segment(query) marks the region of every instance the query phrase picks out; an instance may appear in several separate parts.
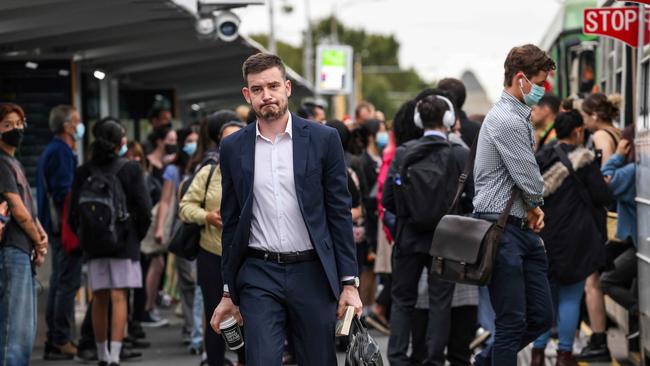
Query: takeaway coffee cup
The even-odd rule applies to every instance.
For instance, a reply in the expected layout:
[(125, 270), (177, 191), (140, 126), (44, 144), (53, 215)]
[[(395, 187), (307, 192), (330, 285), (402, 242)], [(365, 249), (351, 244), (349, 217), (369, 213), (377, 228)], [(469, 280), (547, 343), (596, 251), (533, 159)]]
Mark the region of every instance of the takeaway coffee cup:
[(221, 334), (230, 350), (235, 350), (239, 349), (244, 346), (244, 341), (242, 331), (234, 317), (231, 317), (225, 320), (220, 323)]

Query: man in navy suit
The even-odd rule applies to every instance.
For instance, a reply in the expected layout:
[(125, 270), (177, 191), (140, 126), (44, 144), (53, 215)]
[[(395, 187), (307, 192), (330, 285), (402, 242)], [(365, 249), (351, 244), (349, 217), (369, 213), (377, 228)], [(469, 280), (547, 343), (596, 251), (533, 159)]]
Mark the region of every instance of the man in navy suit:
[(247, 365), (258, 366), (281, 365), (286, 328), (291, 327), (299, 365), (337, 365), (334, 339), (336, 318), (343, 315), (347, 305), (353, 305), (360, 316), (362, 306), (359, 296), (356, 257), (352, 231), (351, 200), (347, 187), (347, 176), (342, 146), (336, 130), (303, 119), (288, 112), (288, 98), (291, 94), (291, 85), (281, 59), (274, 55), (259, 53), (244, 61), (243, 72), (246, 85), (241, 92), (257, 114), (257, 122), (222, 141), (220, 159), (222, 178), (222, 196), (221, 213), (223, 221), (222, 258), (224, 281), (224, 294), (212, 317), (211, 325), (219, 333), (219, 323), (233, 315), (244, 324)]

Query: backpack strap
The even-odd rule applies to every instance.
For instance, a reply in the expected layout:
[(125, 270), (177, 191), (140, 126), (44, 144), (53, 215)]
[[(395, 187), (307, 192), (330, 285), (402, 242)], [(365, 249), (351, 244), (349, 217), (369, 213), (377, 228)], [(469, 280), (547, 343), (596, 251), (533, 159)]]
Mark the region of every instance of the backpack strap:
[[(593, 204), (587, 193), (587, 188), (585, 184), (576, 173), (571, 162), (566, 153), (557, 143), (554, 147), (554, 150), (560, 159), (562, 163), (568, 170), (571, 176), (575, 182), (577, 186), (579, 195), (582, 201), (586, 204), (590, 211), (596, 223), (598, 223), (597, 212), (597, 208)], [(601, 229), (598, 224), (596, 224), (598, 231), (601, 232)]]

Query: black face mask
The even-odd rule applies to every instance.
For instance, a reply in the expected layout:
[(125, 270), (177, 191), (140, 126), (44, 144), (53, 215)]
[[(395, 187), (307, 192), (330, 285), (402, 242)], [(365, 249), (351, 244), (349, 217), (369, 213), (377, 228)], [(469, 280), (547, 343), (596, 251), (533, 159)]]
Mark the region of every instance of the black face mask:
[(15, 128), (11, 130), (0, 134), (0, 140), (10, 146), (17, 148), (20, 146), (24, 137), (24, 129), (17, 129)]
[(174, 144), (165, 144), (165, 154), (169, 155), (174, 154), (176, 154), (178, 150), (178, 146)]

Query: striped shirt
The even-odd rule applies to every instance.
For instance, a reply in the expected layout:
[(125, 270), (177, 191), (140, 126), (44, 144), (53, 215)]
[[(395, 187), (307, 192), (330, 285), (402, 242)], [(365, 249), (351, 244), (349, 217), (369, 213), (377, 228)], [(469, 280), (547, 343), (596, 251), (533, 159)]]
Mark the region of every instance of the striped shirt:
[(475, 187), (474, 207), (476, 213), (500, 213), (504, 211), (515, 184), (521, 191), (520, 198), (514, 204), (510, 215), (526, 219), (528, 210), (543, 203), (542, 195), (544, 182), (535, 158), (534, 151), (535, 142), (534, 135), (534, 129), (530, 120), (531, 108), (526, 105), (510, 94), (504, 91), (499, 101), (495, 104), (486, 117), (482, 125), (478, 141), (474, 171)]

